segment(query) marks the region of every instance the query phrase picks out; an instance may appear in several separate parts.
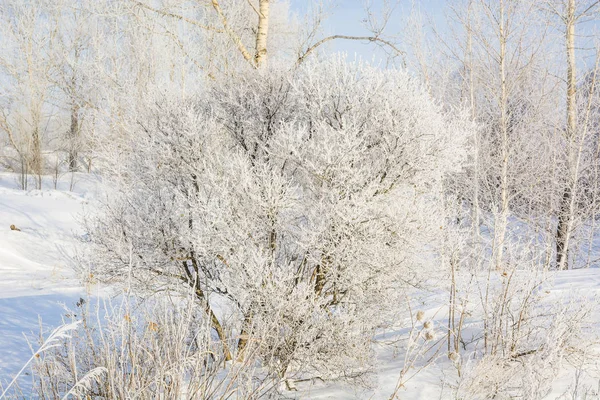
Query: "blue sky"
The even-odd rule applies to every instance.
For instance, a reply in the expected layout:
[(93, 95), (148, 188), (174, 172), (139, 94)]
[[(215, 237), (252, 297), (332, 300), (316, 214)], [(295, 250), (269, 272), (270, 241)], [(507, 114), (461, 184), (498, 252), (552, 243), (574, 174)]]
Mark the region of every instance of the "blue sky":
[[(325, 35), (339, 34), (359, 36), (370, 34), (362, 25), (361, 21), (365, 15), (365, 0), (333, 0), (334, 7), (329, 18), (324, 23)], [(377, 57), (376, 47), (372, 44), (353, 41), (338, 40), (332, 43), (332, 50), (347, 52), (351, 56), (356, 54), (365, 59), (370, 59), (374, 56)], [(445, 25), (444, 11), (448, 0), (414, 0), (415, 5), (421, 9), (422, 14), (432, 19), (439, 28)], [(404, 0), (397, 6), (386, 30), (386, 34), (391, 35), (397, 34), (403, 17), (409, 12), (412, 5), (412, 0)], [(290, 0), (292, 10), (300, 14), (305, 14), (307, 9), (314, 0)], [(372, 0), (375, 11), (381, 9), (382, 0)], [(391, 4), (395, 0), (390, 0)]]
[[(362, 27), (361, 22), (365, 15), (364, 5), (366, 0), (328, 0), (335, 5), (330, 16), (324, 23), (324, 35), (340, 34), (362, 36), (370, 33)], [(457, 0), (401, 0), (394, 13), (386, 31), (386, 35), (398, 34), (402, 22), (402, 18), (408, 14), (413, 3), (418, 7), (425, 18), (434, 22), (439, 33), (447, 29), (446, 16), (448, 6)], [(591, 50), (599, 39), (600, 21), (580, 23), (577, 28), (578, 32), (578, 63), (580, 67), (587, 68), (593, 65), (595, 52)], [(350, 58), (356, 55), (367, 60), (380, 60), (385, 58), (384, 53), (371, 43), (341, 40), (331, 42), (330, 50), (347, 52)], [(293, 11), (302, 15), (315, 0), (289, 0)], [(385, 0), (370, 0), (377, 10)], [(389, 0), (391, 4), (396, 0)]]

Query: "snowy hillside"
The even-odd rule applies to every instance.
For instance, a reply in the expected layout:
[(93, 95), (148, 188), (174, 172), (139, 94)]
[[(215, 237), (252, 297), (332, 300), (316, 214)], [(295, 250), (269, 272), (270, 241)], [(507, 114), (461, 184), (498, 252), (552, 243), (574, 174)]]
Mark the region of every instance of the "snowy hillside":
[[(568, 304), (574, 300), (588, 302), (593, 314), (592, 319), (595, 332), (590, 332), (595, 340), (588, 349), (588, 360), (572, 359), (557, 366), (560, 370), (551, 385), (551, 391), (540, 394), (542, 399), (555, 400), (600, 399), (600, 362), (598, 358), (600, 354), (600, 302), (600, 269), (587, 269), (550, 273), (545, 285), (539, 289), (544, 291), (544, 301), (546, 305)], [(312, 386), (305, 388), (295, 396), (290, 394), (289, 398), (302, 399), (374, 399), (387, 400), (393, 392), (404, 363), (404, 356), (401, 343), (407, 336), (406, 331), (391, 330), (376, 336), (375, 345), (378, 361), (370, 382), (371, 388), (353, 388), (343, 384), (324, 384), (318, 382)], [(443, 354), (437, 358), (435, 363), (427, 364), (423, 358), (416, 362), (413, 369), (414, 377), (408, 381), (398, 393), (398, 399), (415, 400), (444, 399), (460, 399), (483, 398), (479, 396), (461, 396), (456, 393), (457, 370), (451, 361)], [(425, 301), (420, 309), (426, 311), (426, 315), (431, 317), (436, 327), (443, 327), (447, 325), (446, 299), (441, 295), (424, 296)], [(474, 326), (481, 322), (475, 317), (468, 322)], [(520, 377), (514, 377), (514, 386), (518, 387)], [(466, 363), (467, 369), (475, 364), (475, 360)], [(493, 374), (493, 369), (478, 371)], [(399, 324), (406, 326), (411, 321), (403, 321)], [(423, 365), (427, 365), (425, 369), (419, 370)], [(489, 379), (482, 375), (483, 380)]]
[(278, 399), (351, 400), (600, 400), (600, 40), (600, 0), (0, 0), (0, 400), (271, 400)]
[[(44, 189), (27, 191), (17, 189), (16, 175), (5, 173), (0, 175), (0, 373), (2, 383), (6, 384), (31, 355), (25, 336), (31, 341), (40, 331), (40, 321), (46, 333), (52, 328), (62, 324), (64, 310), (60, 303), (71, 305), (86, 293), (74, 268), (77, 240), (84, 233), (79, 221), (96, 185), (93, 178), (82, 174), (75, 177), (76, 183), (72, 192), (68, 190), (70, 182), (66, 180), (59, 185), (59, 190), (54, 190), (51, 181), (45, 182)], [(11, 225), (18, 229), (11, 231)]]
[[(88, 295), (73, 267), (79, 236), (86, 234), (79, 222), (82, 213), (93, 207), (97, 184), (94, 178), (78, 174), (74, 191), (70, 193), (66, 188), (23, 191), (16, 188), (12, 174), (3, 174), (0, 181), (0, 276), (0, 381), (6, 385), (32, 354), (26, 339), (35, 340), (41, 326), (45, 336), (66, 318), (62, 303), (70, 307), (80, 298)], [(281, 398), (300, 399), (389, 399), (397, 385), (401, 370), (406, 364), (405, 351), (412, 321), (406, 319), (389, 322), (390, 327), (379, 331), (372, 344), (376, 354), (373, 368), (354, 382), (354, 386), (341, 382), (324, 382), (316, 378), (295, 383), (298, 391), (284, 391)], [(446, 356), (443, 349), (436, 355), (428, 354), (416, 358), (407, 376), (414, 374), (398, 392), (398, 398), (409, 400), (456, 399), (457, 368)], [(600, 268), (549, 273), (539, 291), (543, 293), (545, 304), (565, 304), (574, 299), (580, 302), (587, 299), (592, 306), (600, 295)], [(579, 368), (576, 364), (562, 363), (551, 392), (543, 397), (549, 399), (570, 399), (597, 398), (600, 366), (597, 361)], [(424, 312), (421, 323), (432, 320), (437, 337), (431, 341), (445, 340), (442, 334), (447, 323), (447, 292), (424, 292), (417, 294), (414, 312)], [(465, 332), (472, 328), (475, 333), (481, 322), (476, 315), (470, 315), (465, 324)], [(595, 306), (593, 319), (599, 329), (600, 308)], [(19, 380), (24, 391), (28, 389), (27, 372)], [(587, 397), (573, 397), (576, 392), (587, 393)], [(597, 343), (589, 348), (590, 354), (598, 349)], [(9, 225), (14, 225), (20, 230), (11, 230)], [(432, 355), (434, 362), (427, 361)], [(470, 346), (468, 351), (477, 351)]]

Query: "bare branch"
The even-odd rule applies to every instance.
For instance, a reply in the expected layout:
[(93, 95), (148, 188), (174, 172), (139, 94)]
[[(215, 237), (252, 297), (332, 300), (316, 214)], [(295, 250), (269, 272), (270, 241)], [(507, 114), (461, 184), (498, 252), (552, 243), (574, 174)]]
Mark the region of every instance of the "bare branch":
[(297, 63), (303, 63), (304, 59), (320, 46), (330, 41), (338, 39), (352, 40), (365, 41), (376, 42), (381, 43), (393, 49), (396, 53), (401, 54), (405, 54), (405, 52), (399, 49), (392, 43), (386, 40), (380, 38), (376, 36), (356, 36), (338, 35), (334, 35), (325, 38), (316, 43), (307, 49), (305, 53), (298, 58)]
[(579, 20), (581, 17), (586, 16), (588, 12), (589, 12), (599, 4), (600, 4), (600, 0), (598, 0), (593, 3), (576, 17), (575, 20)]
[(245, 60), (251, 64), (252, 66), (256, 68), (256, 65), (251, 54), (247, 50), (241, 39), (233, 30), (229, 25), (228, 21), (221, 8), (218, 0), (212, 0), (212, 5), (215, 10), (220, 18), (226, 33), (238, 48)]
[(254, 11), (259, 17), (262, 17), (262, 15), (259, 11), (254, 5), (251, 0), (247, 0), (248, 3)]
[(216, 32), (223, 33), (223, 30), (213, 27), (202, 24), (195, 20), (193, 20), (183, 16), (166, 11), (154, 8), (143, 3), (138, 1), (133, 2), (140, 7), (161, 15), (183, 21), (196, 26), (202, 29)]

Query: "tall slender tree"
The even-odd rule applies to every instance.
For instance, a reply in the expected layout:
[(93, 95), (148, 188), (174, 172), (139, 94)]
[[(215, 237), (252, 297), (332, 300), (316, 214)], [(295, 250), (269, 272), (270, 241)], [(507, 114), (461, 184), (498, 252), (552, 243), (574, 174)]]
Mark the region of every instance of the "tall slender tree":
[(551, 1), (547, 4), (559, 19), (564, 27), (565, 36), (566, 82), (566, 115), (565, 138), (567, 150), (565, 172), (566, 178), (562, 193), (558, 214), (558, 221), (556, 231), (556, 264), (558, 269), (569, 269), (569, 248), (573, 233), (578, 196), (578, 181), (581, 173), (579, 160), (581, 155), (581, 150), (577, 143), (580, 136), (578, 121), (577, 90), (578, 85), (576, 51), (576, 29), (578, 22), (584, 18), (588, 18), (597, 12), (600, 1), (591, 1), (563, 0), (558, 9)]

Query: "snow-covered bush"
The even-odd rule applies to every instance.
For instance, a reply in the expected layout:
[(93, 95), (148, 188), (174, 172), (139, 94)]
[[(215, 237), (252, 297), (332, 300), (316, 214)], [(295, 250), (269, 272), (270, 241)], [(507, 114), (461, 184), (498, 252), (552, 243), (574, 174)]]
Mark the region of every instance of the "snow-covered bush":
[(462, 268), (456, 272), (454, 302), (450, 302), (451, 315), (449, 319), (450, 333), (455, 342), (452, 347), (448, 342), (449, 358), (456, 353), (461, 357), (453, 363), (457, 374), (448, 381), (455, 390), (454, 397), (458, 399), (545, 399), (551, 393), (554, 381), (571, 365), (575, 366), (590, 355), (589, 349), (597, 343), (591, 311), (597, 307), (597, 299), (593, 294), (575, 291), (566, 295), (556, 295), (562, 291), (555, 289), (555, 276), (545, 268), (546, 264), (543, 249), (529, 242), (519, 243), (514, 242), (507, 246), (507, 263), (504, 269), (492, 269), (491, 252), (484, 252), (483, 246), (477, 247), (479, 254), (478, 259), (471, 268)]
[[(506, 333), (512, 341), (512, 346), (478, 355), (478, 351), (472, 352), (472, 357), (464, 363), (456, 398), (475, 399), (506, 399), (521, 398), (534, 400), (547, 398), (552, 389), (553, 382), (566, 367), (583, 356), (587, 348), (593, 342), (583, 328), (587, 325), (592, 306), (582, 305), (577, 303), (563, 304), (564, 298), (558, 306), (555, 301), (543, 302), (537, 301), (534, 308), (524, 305), (516, 310), (522, 313), (531, 311), (532, 315), (516, 315), (511, 323), (506, 315)], [(517, 297), (511, 300), (523, 301), (525, 297)], [(490, 338), (497, 344), (501, 340)]]
[(115, 141), (107, 154), (114, 168), (107, 172), (115, 181), (99, 217), (90, 221), (91, 240), (94, 244), (93, 275), (100, 279), (115, 281), (131, 278), (141, 293), (193, 289), (222, 345), (225, 359), (243, 360), (247, 353), (257, 357), (270, 373), (284, 380), (306, 371), (325, 378), (369, 366), (371, 333), (393, 312), (402, 307), (405, 288), (421, 284), (438, 271), (439, 242), (444, 215), (441, 204), (444, 177), (460, 170), (465, 161), (464, 146), (473, 126), (461, 115), (443, 112), (417, 82), (403, 71), (384, 70), (332, 57), (324, 61), (310, 61), (291, 71), (276, 67), (253, 70), (232, 82), (218, 81), (207, 92), (184, 100), (161, 95), (147, 101), (147, 109), (132, 122), (126, 139)]

